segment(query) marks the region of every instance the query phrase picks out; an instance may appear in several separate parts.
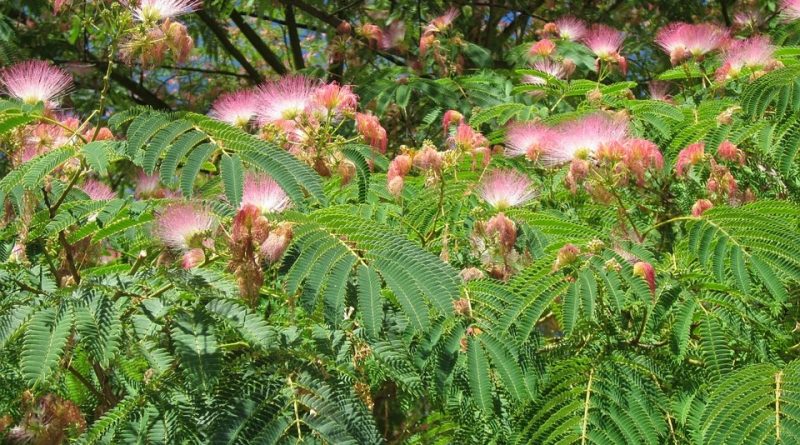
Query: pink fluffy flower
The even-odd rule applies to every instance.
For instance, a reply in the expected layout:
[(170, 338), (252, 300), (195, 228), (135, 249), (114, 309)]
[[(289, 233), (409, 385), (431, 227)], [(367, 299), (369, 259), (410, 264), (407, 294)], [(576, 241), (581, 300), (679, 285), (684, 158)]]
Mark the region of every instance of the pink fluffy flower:
[(785, 21), (790, 22), (800, 19), (800, 0), (782, 0), (780, 7), (782, 17)]
[(488, 146), (489, 142), (482, 133), (475, 130), (467, 124), (462, 122), (458, 125), (454, 134), (449, 140), (452, 145), (462, 150), (470, 152), (477, 149)]
[(200, 8), (202, 4), (202, 0), (141, 0), (138, 5), (133, 10), (134, 18), (141, 22), (156, 22), (164, 19), (171, 18), (190, 13)]
[(108, 200), (113, 199), (117, 196), (109, 186), (99, 181), (92, 179), (84, 181), (84, 184), (80, 187), (83, 192), (87, 194), (90, 199), (95, 200)]
[(649, 262), (639, 261), (634, 264), (633, 269), (634, 275), (638, 276), (645, 280), (652, 294), (655, 295), (656, 289), (656, 276), (654, 267)]
[(510, 207), (518, 206), (527, 202), (533, 198), (535, 194), (530, 179), (523, 174), (514, 170), (495, 170), (487, 175), (482, 181), (478, 191), (482, 199), (494, 208), (501, 211)]
[(164, 197), (159, 195), (160, 187), (160, 181), (158, 175), (148, 175), (142, 170), (138, 173), (134, 195), (138, 199), (144, 199), (154, 197)]
[(205, 256), (204, 252), (202, 248), (192, 248), (183, 255), (182, 260), (182, 268), (188, 270), (197, 267), (202, 264), (205, 260)]
[(745, 157), (744, 152), (740, 149), (734, 144), (728, 140), (724, 140), (719, 146), (717, 152), (717, 156), (721, 159), (726, 161), (738, 163), (740, 165), (744, 165), (745, 161)]
[(706, 199), (699, 199), (692, 205), (691, 213), (693, 217), (698, 217), (702, 215), (706, 211), (712, 208), (714, 204), (710, 200)]
[(356, 113), (356, 130), (362, 135), (369, 145), (383, 153), (385, 153), (388, 145), (388, 137), (386, 131), (381, 125), (377, 117), (370, 114), (360, 113)]
[(651, 100), (657, 100), (667, 102), (671, 102), (672, 97), (669, 92), (671, 85), (670, 83), (665, 81), (653, 80), (648, 83), (648, 89), (650, 96)]
[(514, 123), (509, 126), (506, 132), (505, 155), (511, 157), (516, 157), (525, 155), (529, 160), (536, 160), (542, 152), (550, 149), (556, 141), (557, 135), (555, 131), (551, 128), (542, 124), (534, 122), (525, 122), (521, 123)]
[(636, 180), (637, 185), (642, 186), (644, 185), (645, 174), (647, 170), (652, 169), (657, 170), (663, 168), (663, 156), (655, 143), (645, 139), (630, 139), (624, 142), (624, 152), (622, 161), (626, 168)]
[(265, 175), (258, 175), (247, 173), (245, 179), (241, 203), (240, 208), (248, 205), (252, 205), (256, 207), (263, 213), (269, 213), (280, 212), (291, 206), (291, 202), (289, 198), (282, 188), (271, 178)]
[(443, 133), (446, 138), (449, 133), (451, 124), (455, 123), (460, 124), (464, 122), (464, 116), (459, 112), (455, 110), (449, 110), (444, 113), (442, 122), (443, 128)]
[[(568, 69), (563, 63), (550, 59), (544, 59), (542, 60), (537, 60), (533, 65), (534, 69), (549, 75), (557, 79), (564, 79), (568, 74)], [(534, 85), (547, 85), (547, 79), (541, 76), (528, 74), (522, 76), (521, 81), (524, 83)]]
[(425, 27), (424, 31), (425, 33), (434, 32), (439, 32), (443, 31), (449, 27), (458, 16), (460, 13), (458, 9), (454, 7), (450, 7), (443, 15), (439, 16), (434, 19)]
[(577, 18), (570, 16), (566, 16), (561, 18), (560, 18), (554, 22), (556, 26), (559, 37), (566, 40), (573, 41), (579, 41), (585, 37), (588, 31), (585, 22)]
[(656, 43), (668, 54), (673, 65), (678, 64), (691, 57), (700, 59), (705, 55), (720, 48), (725, 45), (729, 37), (727, 30), (716, 25), (707, 23), (693, 24), (679, 22), (667, 25), (659, 31), (656, 37)]
[(678, 177), (684, 177), (687, 167), (701, 163), (704, 158), (704, 151), (705, 147), (703, 142), (698, 142), (688, 146), (679, 152), (675, 166), (676, 173)]
[(586, 116), (574, 121), (569, 121), (559, 125), (555, 144), (547, 150), (542, 151), (539, 159), (546, 166), (553, 166), (562, 164), (574, 159), (585, 159), (595, 154), (601, 147), (621, 142), (627, 137), (628, 126), (626, 121), (615, 119), (601, 113), (597, 113)]
[(352, 90), (351, 86), (347, 85), (341, 86), (336, 82), (320, 85), (313, 94), (313, 105), (335, 115), (351, 115), (356, 111), (358, 104), (358, 97)]
[(555, 51), (556, 47), (555, 43), (548, 39), (543, 39), (534, 43), (533, 43), (529, 51), (529, 55), (531, 56), (548, 57)]
[(47, 61), (35, 60), (30, 60), (18, 63), (0, 72), (0, 84), (3, 92), (28, 104), (33, 104), (41, 102), (49, 105), (53, 101), (68, 91), (72, 85), (72, 78), (67, 72), (60, 68), (50, 65)]
[(208, 210), (189, 203), (177, 203), (169, 206), (160, 213), (155, 222), (155, 233), (166, 246), (178, 250), (186, 251), (202, 246), (202, 237), (212, 231), (216, 225), (216, 219)]
[(617, 30), (608, 26), (600, 24), (594, 24), (586, 35), (582, 40), (599, 59), (607, 61), (611, 60), (617, 57), (624, 41), (624, 34)]
[(209, 114), (216, 119), (234, 125), (242, 127), (248, 124), (251, 119), (255, 117), (259, 102), (258, 101), (259, 97), (254, 90), (244, 90), (235, 92), (227, 93), (219, 97), (214, 103)]
[(724, 53), (723, 63), (716, 73), (716, 80), (721, 81), (735, 77), (745, 68), (763, 68), (768, 67), (776, 61), (773, 57), (775, 48), (771, 43), (769, 37), (765, 36), (754, 36), (747, 39), (733, 41), (729, 47)]
[(314, 94), (319, 85), (318, 82), (306, 77), (293, 75), (283, 77), (277, 80), (265, 83), (258, 87), (258, 100), (257, 115), (263, 123), (274, 123), (293, 120), (305, 112), (307, 108), (312, 102)]

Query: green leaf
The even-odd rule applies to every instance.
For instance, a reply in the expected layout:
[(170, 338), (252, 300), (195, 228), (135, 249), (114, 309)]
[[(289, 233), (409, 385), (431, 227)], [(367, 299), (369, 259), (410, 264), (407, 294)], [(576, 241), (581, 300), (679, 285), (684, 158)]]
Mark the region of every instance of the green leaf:
[(225, 193), (230, 203), (234, 208), (238, 208), (242, 198), (244, 177), (244, 170), (241, 159), (236, 153), (231, 156), (224, 152), (220, 159), (221, 174), (224, 186)]
[(364, 324), (365, 331), (370, 338), (378, 338), (383, 322), (383, 300), (380, 293), (381, 289), (381, 284), (380, 279), (376, 273), (367, 266), (362, 264), (358, 269), (358, 311)]
[(63, 306), (56, 308), (45, 308), (34, 314), (31, 318), (24, 338), (21, 362), (22, 373), (30, 384), (34, 386), (45, 383), (48, 378), (60, 360), (72, 328), (73, 318), (69, 310)]
[(477, 406), (485, 412), (491, 411), (493, 405), (491, 396), (489, 374), (489, 367), (487, 358), (480, 341), (471, 335), (468, 342), (467, 359), (468, 376), (471, 394)]

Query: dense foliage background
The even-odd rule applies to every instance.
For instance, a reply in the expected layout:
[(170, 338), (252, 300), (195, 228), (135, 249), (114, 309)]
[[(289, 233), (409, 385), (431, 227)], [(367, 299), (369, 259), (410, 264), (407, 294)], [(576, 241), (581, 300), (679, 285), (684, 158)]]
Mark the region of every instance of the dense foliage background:
[(800, 443), (800, 160), (800, 1), (749, 1), (434, 1), (10, 0), (0, 2), (0, 437), (7, 443), (104, 443), (679, 444)]

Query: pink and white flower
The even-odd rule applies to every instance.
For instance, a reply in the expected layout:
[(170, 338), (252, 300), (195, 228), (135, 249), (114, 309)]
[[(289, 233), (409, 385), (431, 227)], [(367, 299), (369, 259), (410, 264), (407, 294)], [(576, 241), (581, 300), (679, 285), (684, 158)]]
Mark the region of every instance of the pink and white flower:
[(559, 37), (566, 40), (573, 41), (579, 41), (585, 37), (588, 31), (586, 24), (583, 20), (570, 16), (566, 16), (556, 20), (554, 23), (556, 26)]
[(271, 213), (280, 212), (290, 207), (291, 203), (290, 199), (277, 182), (268, 176), (248, 173), (245, 177), (243, 192), (240, 208), (250, 205), (257, 207), (263, 213)]
[(33, 104), (42, 102), (48, 105), (69, 90), (72, 85), (72, 78), (67, 72), (60, 68), (50, 65), (47, 61), (35, 60), (31, 60), (18, 63), (0, 72), (0, 84), (3, 92), (27, 104)]
[(84, 184), (80, 187), (83, 192), (87, 194), (90, 199), (95, 201), (102, 200), (108, 200), (113, 199), (117, 196), (110, 187), (104, 183), (93, 179), (89, 179), (84, 182)]
[(325, 110), (329, 113), (337, 116), (344, 115), (351, 115), (356, 111), (358, 104), (358, 97), (352, 90), (351, 85), (345, 85), (341, 86), (335, 82), (324, 84), (318, 87), (313, 95), (313, 102), (312, 107)]
[(516, 157), (525, 155), (529, 160), (536, 160), (542, 152), (551, 149), (557, 141), (557, 135), (553, 128), (544, 125), (536, 122), (523, 122), (521, 123), (514, 123), (509, 126), (506, 132), (505, 155), (511, 157)]
[(705, 55), (720, 48), (725, 45), (729, 37), (727, 30), (716, 25), (707, 23), (691, 24), (679, 22), (667, 25), (658, 32), (655, 41), (669, 56), (672, 64), (676, 65), (691, 57), (699, 59)]
[(765, 36), (754, 36), (747, 39), (733, 41), (729, 47), (724, 53), (723, 63), (716, 73), (716, 80), (721, 81), (736, 77), (745, 68), (766, 68), (775, 63), (774, 54), (775, 48), (771, 43), (769, 37)]
[(510, 207), (522, 205), (531, 200), (535, 195), (530, 179), (525, 175), (515, 170), (495, 170), (488, 174), (481, 182), (478, 192), (482, 199), (494, 208), (501, 211)]
[(202, 4), (202, 0), (141, 0), (138, 5), (133, 10), (134, 18), (138, 21), (151, 23), (166, 19), (171, 18), (190, 13), (200, 8)]
[(619, 52), (624, 41), (624, 33), (608, 26), (600, 24), (594, 24), (583, 39), (583, 41), (590, 50), (601, 60), (608, 61), (615, 59), (619, 56)]
[(193, 248), (198, 248), (202, 246), (203, 237), (209, 234), (216, 226), (217, 222), (215, 217), (206, 209), (190, 203), (176, 203), (169, 206), (160, 213), (155, 222), (155, 233), (165, 245), (176, 250), (187, 251)]
[(254, 90), (243, 90), (224, 94), (215, 101), (209, 113), (213, 117), (218, 120), (237, 126), (244, 127), (255, 117), (259, 104), (259, 96)]
[(786, 22), (790, 22), (795, 21), (800, 19), (800, 0), (782, 0), (780, 7), (782, 17)]
[(650, 96), (651, 100), (657, 100), (667, 102), (672, 102), (672, 97), (669, 92), (671, 85), (668, 81), (653, 80), (648, 83), (648, 89)]
[(684, 176), (688, 167), (701, 163), (704, 159), (704, 152), (705, 146), (703, 142), (698, 142), (688, 146), (679, 152), (677, 157), (675, 166), (676, 174), (679, 177)]
[(256, 113), (262, 123), (274, 123), (293, 120), (304, 113), (313, 100), (314, 94), (319, 85), (318, 81), (302, 76), (292, 76), (283, 77), (277, 80), (265, 83), (258, 87), (258, 105)]
[(541, 152), (539, 159), (545, 166), (561, 165), (574, 159), (586, 159), (594, 155), (601, 147), (623, 142), (627, 138), (628, 126), (626, 121), (612, 118), (602, 113), (598, 113), (586, 116), (574, 121), (565, 122), (557, 127), (556, 143), (548, 149)]

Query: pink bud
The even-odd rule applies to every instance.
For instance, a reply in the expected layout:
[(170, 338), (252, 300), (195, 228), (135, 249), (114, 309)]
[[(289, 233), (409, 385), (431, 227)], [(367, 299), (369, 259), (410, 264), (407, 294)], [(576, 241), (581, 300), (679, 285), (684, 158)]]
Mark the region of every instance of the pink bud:
[(694, 204), (691, 211), (693, 217), (697, 217), (701, 216), (704, 212), (713, 207), (713, 203), (707, 199), (698, 199)]
[(270, 232), (267, 238), (260, 247), (260, 252), (263, 259), (271, 264), (280, 260), (290, 243), (293, 235), (291, 225), (287, 223), (283, 223), (274, 230)]
[(533, 56), (547, 57), (552, 54), (556, 47), (554, 43), (548, 39), (543, 39), (534, 43), (528, 53)]
[(501, 247), (506, 251), (510, 251), (513, 247), (516, 241), (516, 228), (515, 223), (501, 212), (496, 215), (489, 220), (486, 226), (486, 231), (487, 235), (492, 236), (496, 235)]
[(199, 248), (194, 248), (184, 253), (182, 260), (182, 267), (187, 270), (197, 267), (205, 261), (205, 256), (203, 250)]
[(387, 188), (390, 194), (398, 198), (402, 192), (404, 185), (404, 180), (402, 176), (397, 176), (389, 180)]
[(634, 275), (643, 278), (647, 283), (650, 290), (652, 294), (655, 294), (656, 288), (656, 282), (655, 271), (653, 267), (650, 263), (640, 261), (635, 263), (633, 267)]
[(553, 268), (554, 270), (558, 270), (573, 263), (577, 260), (580, 253), (579, 248), (572, 244), (568, 243), (561, 248), (558, 252), (555, 264)]
[(741, 165), (743, 165), (745, 161), (745, 156), (743, 152), (735, 145), (729, 141), (725, 139), (718, 148), (717, 153), (720, 159), (731, 162), (735, 162)]
[(391, 162), (387, 174), (387, 178), (390, 180), (396, 177), (403, 177), (407, 175), (411, 168), (412, 164), (412, 160), (410, 156), (405, 154), (396, 156)]
[(442, 158), (440, 153), (429, 145), (414, 157), (414, 165), (421, 170), (431, 170), (437, 172), (441, 170), (442, 164)]

